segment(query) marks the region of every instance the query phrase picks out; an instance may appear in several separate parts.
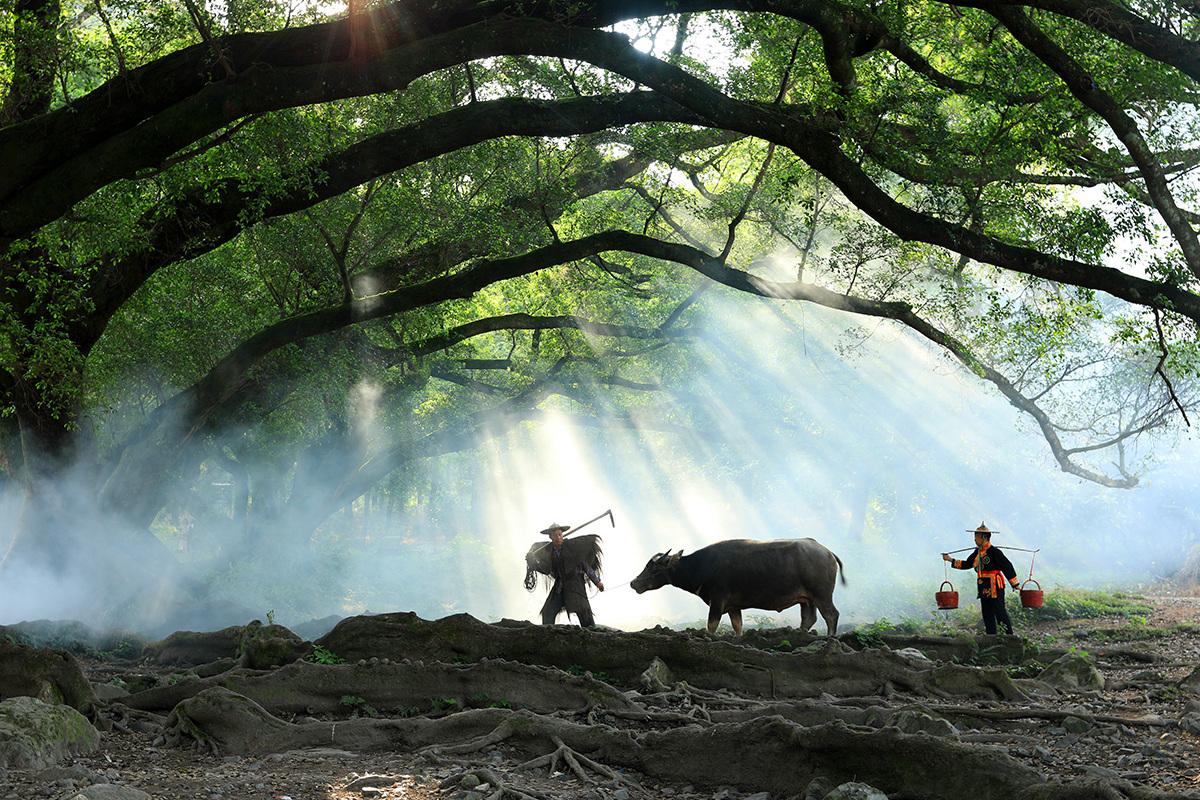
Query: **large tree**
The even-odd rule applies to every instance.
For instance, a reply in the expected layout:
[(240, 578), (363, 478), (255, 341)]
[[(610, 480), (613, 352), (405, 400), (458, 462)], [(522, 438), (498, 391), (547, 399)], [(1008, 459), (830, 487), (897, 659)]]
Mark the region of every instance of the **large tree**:
[(1197, 26), (1195, 7), (1175, 2), (845, 2), (809, 0), (529, 2), (508, 0), (355, 4), (340, 18), (268, 0), (219, 4), (5, 0), (0, 58), (0, 283), (5, 475), (27, 494), (8, 564), (68, 559), (78, 519), (102, 514), (114, 541), (135, 541), (163, 511), (186, 512), (186, 490), (200, 470), (222, 470), (233, 486), (234, 555), (272, 536), (303, 542), (316, 525), (419, 460), (468, 448), (556, 407), (596, 424), (669, 428), (682, 422), (655, 402), (687, 360), (677, 347), (709, 285), (891, 321), (927, 341), (997, 390), (1032, 421), (1063, 470), (1114, 488), (1135, 485), (1141, 436), (1186, 425), (1195, 401), (1200, 245), (1195, 232)]

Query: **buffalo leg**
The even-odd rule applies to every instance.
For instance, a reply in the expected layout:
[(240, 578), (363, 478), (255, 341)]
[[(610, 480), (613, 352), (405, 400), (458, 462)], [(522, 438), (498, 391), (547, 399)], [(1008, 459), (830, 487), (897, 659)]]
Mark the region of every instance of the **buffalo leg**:
[(713, 603), (710, 606), (707, 622), (707, 631), (710, 633), (715, 633), (719, 626), (723, 612), (723, 603)]
[(811, 629), (815, 623), (817, 618), (817, 612), (815, 607), (809, 602), (805, 602), (801, 604), (801, 629), (806, 631)]
[[(820, 613), (827, 626), (827, 635), (832, 636), (836, 636), (839, 616), (839, 612), (831, 600), (822, 603), (819, 607)], [(813, 621), (815, 622), (815, 613)]]
[(742, 617), (742, 611), (739, 609), (733, 609), (728, 612), (729, 619), (735, 636), (741, 636), (743, 624)]

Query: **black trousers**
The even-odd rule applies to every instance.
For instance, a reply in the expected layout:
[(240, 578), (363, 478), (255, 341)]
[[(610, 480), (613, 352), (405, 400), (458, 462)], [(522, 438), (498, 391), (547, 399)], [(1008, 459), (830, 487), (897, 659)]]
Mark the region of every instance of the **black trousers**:
[(594, 617), (582, 578), (576, 581), (572, 580), (555, 583), (541, 610), (542, 624), (553, 625), (559, 613), (564, 610), (577, 617), (580, 625), (585, 628), (595, 626)]
[(986, 634), (997, 634), (998, 622), (1004, 624), (1007, 634), (1011, 635), (1013, 630), (1011, 621), (1005, 605), (1004, 591), (1000, 590), (997, 597), (981, 597), (981, 610)]

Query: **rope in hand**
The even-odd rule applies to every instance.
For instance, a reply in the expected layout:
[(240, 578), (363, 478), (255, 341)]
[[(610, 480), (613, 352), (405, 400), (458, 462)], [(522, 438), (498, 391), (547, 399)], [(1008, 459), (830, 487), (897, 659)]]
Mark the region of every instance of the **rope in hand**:
[(611, 589), (621, 588), (628, 585), (632, 582), (632, 578), (631, 580), (624, 583), (612, 586), (606, 587), (606, 590)]

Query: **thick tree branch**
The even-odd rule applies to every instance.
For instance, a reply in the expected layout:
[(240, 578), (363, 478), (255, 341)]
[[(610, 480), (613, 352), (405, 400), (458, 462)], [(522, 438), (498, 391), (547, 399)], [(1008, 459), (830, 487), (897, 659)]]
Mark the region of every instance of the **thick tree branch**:
[[(706, 123), (788, 146), (838, 187), (856, 205), (903, 239), (927, 242), (1015, 272), (1107, 292), (1137, 305), (1157, 306), (1169, 302), (1183, 315), (1200, 322), (1200, 298), (1176, 287), (1134, 277), (1113, 269), (1054, 257), (1032, 249), (1010, 245), (905, 207), (885, 192), (851, 159), (842, 153), (837, 139), (828, 133), (826, 122), (798, 116), (795, 109), (735, 101), (707, 84), (630, 47), (623, 36), (598, 32), (572, 31), (525, 20), (523, 36), (538, 41), (537, 52), (582, 58), (655, 88), (670, 99), (630, 95), (609, 104), (601, 100), (561, 101), (590, 105), (565, 125), (532, 112), (537, 106), (516, 101), (510, 107), (520, 118), (500, 115), (512, 124), (492, 124), (489, 134), (525, 132), (531, 135), (555, 135), (556, 131), (604, 126), (593, 114), (605, 109), (616, 123), (653, 118)], [(376, 161), (385, 158), (390, 169), (446, 149), (434, 141), (449, 136), (457, 143), (477, 135), (453, 132), (473, 129), (466, 115), (481, 104), (472, 104), (414, 129), (375, 139), (322, 165), (331, 175), (320, 196), (329, 196), (384, 171)], [(235, 221), (246, 200), (231, 198), (210, 211), (230, 220), (220, 227), (205, 226), (209, 234), (197, 243), (208, 249), (236, 233)], [(313, 201), (307, 194), (272, 203), (266, 214), (285, 214)], [(173, 253), (160, 259), (179, 257), (181, 242), (155, 242), (149, 253)], [(159, 267), (152, 260), (130, 274), (146, 277)], [(129, 288), (121, 286), (101, 308), (111, 307)], [(388, 157), (386, 153), (416, 153), (410, 158)], [(552, 105), (556, 115), (569, 106)], [(189, 231), (184, 241), (190, 243), (195, 232)]]
[(1128, 6), (1106, 0), (1035, 0), (1018, 4), (996, 0), (955, 0), (952, 5), (979, 8), (989, 12), (1008, 10), (1024, 7), (1038, 8), (1072, 18), (1108, 37), (1129, 47), (1149, 58), (1171, 66), (1196, 81), (1200, 81), (1200, 43), (1177, 34), (1137, 14)]
[(1179, 244), (1192, 274), (1200, 278), (1200, 240), (1175, 203), (1162, 168), (1135, 123), (1115, 100), (1083, 66), (1034, 24), (1022, 10), (1002, 7), (990, 10), (1013, 34), (1016, 39), (1058, 75), (1076, 98), (1101, 116), (1121, 141), (1141, 173), (1151, 200)]
[[(94, 298), (96, 312), (78, 321), (74, 338), (85, 351), (99, 338), (112, 314), (155, 272), (171, 263), (208, 252), (233, 238), (254, 221), (296, 213), (383, 175), (480, 142), (511, 135), (564, 136), (603, 130), (610, 126), (652, 120), (696, 123), (698, 118), (670, 100), (647, 92), (609, 97), (592, 97), (549, 102), (506, 99), (470, 104), (399, 129), (375, 136), (288, 175), (288, 184), (296, 188), (261, 198), (260, 190), (243, 188), (238, 181), (228, 180), (205, 189), (205, 199), (181, 200), (170, 213), (158, 208), (145, 222), (147, 235), (144, 248), (135, 253), (116, 253), (105, 262), (86, 269), (92, 276), (89, 295)], [(584, 191), (613, 188), (595, 179)], [(610, 177), (632, 174), (627, 169), (643, 162), (635, 161), (623, 170), (616, 170)], [(245, 208), (262, 207), (258, 217), (245, 217)]]
[(483, 261), (455, 275), (433, 279), (422, 284), (278, 323), (248, 340), (219, 363), (206, 377), (180, 396), (176, 408), (189, 408), (181, 426), (190, 430), (184, 441), (197, 433), (219, 405), (241, 386), (250, 367), (264, 356), (289, 343), (355, 324), (450, 299), (469, 297), (485, 286), (609, 250), (621, 250), (660, 258), (688, 266), (712, 280), (748, 294), (782, 300), (803, 300), (856, 314), (895, 320), (945, 349), (975, 373), (994, 385), (1014, 406), (1034, 419), (1063, 470), (1103, 485), (1127, 489), (1137, 484), (1137, 477), (1110, 478), (1074, 463), (1049, 416), (1035, 403), (1021, 393), (1007, 378), (977, 357), (967, 345), (916, 314), (907, 304), (872, 300), (839, 294), (810, 284), (773, 282), (727, 266), (718, 258), (693, 248), (621, 231), (612, 231), (569, 242), (562, 242), (510, 259)]

